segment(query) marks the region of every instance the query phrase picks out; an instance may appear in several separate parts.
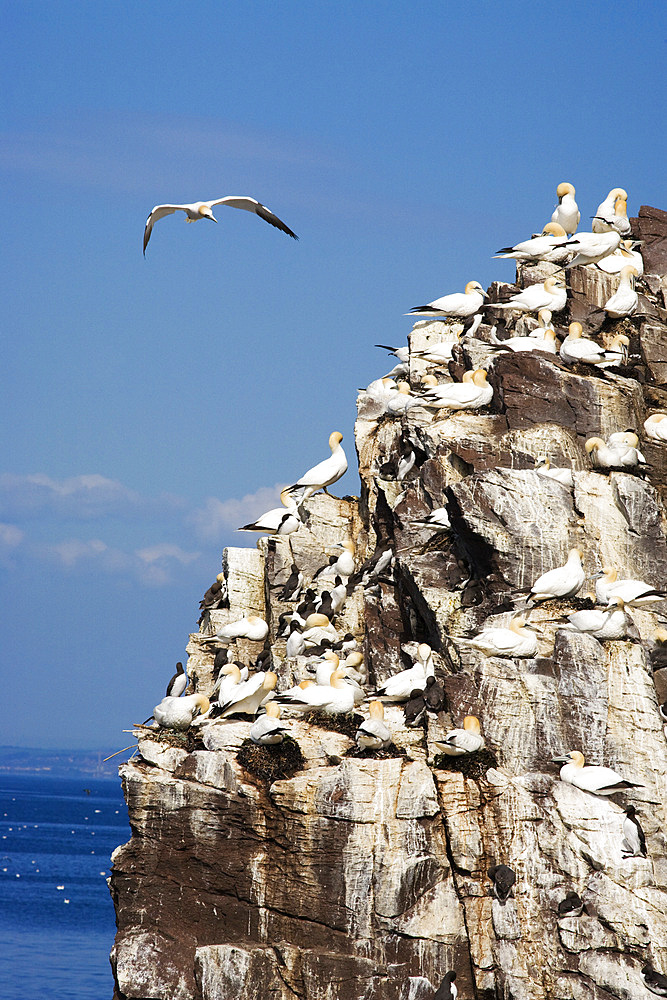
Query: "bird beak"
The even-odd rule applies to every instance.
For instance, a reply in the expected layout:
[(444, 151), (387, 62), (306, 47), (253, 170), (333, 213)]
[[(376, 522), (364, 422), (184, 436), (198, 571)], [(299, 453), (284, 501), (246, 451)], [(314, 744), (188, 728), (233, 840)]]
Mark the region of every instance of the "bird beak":
[(566, 763), (570, 762), (570, 760), (569, 756), (565, 755), (562, 756), (554, 758), (552, 758), (552, 763)]
[(593, 575), (592, 579), (596, 579), (600, 578), (605, 575), (604, 571), (602, 570), (597, 573)]
[(218, 220), (215, 217), (211, 216), (207, 216), (210, 220), (217, 223)]

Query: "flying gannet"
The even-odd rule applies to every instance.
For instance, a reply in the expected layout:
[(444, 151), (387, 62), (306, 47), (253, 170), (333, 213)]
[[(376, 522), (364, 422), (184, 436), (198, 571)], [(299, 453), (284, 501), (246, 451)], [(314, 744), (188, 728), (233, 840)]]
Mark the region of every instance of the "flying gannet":
[(206, 714), (211, 706), (209, 700), (199, 693), (187, 696), (179, 697), (166, 697), (154, 708), (153, 717), (160, 727), (181, 730), (188, 729), (196, 716), (200, 713)]
[(484, 298), (489, 297), (478, 281), (469, 281), (466, 285), (463, 293), (452, 293), (439, 298), (425, 305), (412, 308), (407, 315), (415, 315), (440, 316), (454, 318), (467, 318), (478, 312), (482, 305)]
[(473, 715), (464, 717), (462, 729), (455, 729), (448, 732), (443, 741), (434, 741), (435, 747), (441, 752), (449, 756), (465, 756), (476, 752), (485, 747), (485, 740), (481, 733), (479, 720)]
[(585, 576), (581, 561), (583, 554), (579, 548), (572, 548), (569, 552), (566, 563), (539, 576), (532, 585), (530, 596), (534, 601), (543, 601), (555, 598), (566, 598), (576, 595), (585, 582)]
[(321, 489), (328, 494), (327, 488), (343, 476), (349, 466), (341, 443), (343, 436), (340, 432), (334, 431), (329, 438), (329, 446), (332, 452), (331, 456), (310, 469), (294, 484), (288, 488), (289, 492), (303, 491), (299, 502), (304, 501)]
[(538, 312), (543, 309), (547, 309), (553, 313), (560, 311), (565, 307), (567, 300), (567, 294), (565, 282), (560, 278), (551, 275), (543, 284), (533, 284), (511, 297), (507, 302), (491, 304), (488, 308), (497, 309), (511, 309), (522, 312)]
[(297, 530), (302, 524), (296, 503), (290, 496), (290, 491), (286, 489), (281, 492), (280, 497), (283, 508), (274, 508), (262, 515), (254, 522), (245, 525), (237, 530), (242, 531), (265, 531), (270, 534), (283, 535), (289, 534)]
[(575, 233), (580, 220), (580, 213), (575, 198), (575, 189), (573, 185), (564, 181), (558, 185), (557, 190), (558, 204), (551, 217), (551, 221), (560, 225), (569, 236)]
[(164, 217), (177, 211), (183, 211), (186, 216), (186, 221), (190, 223), (204, 218), (217, 222), (211, 209), (217, 205), (223, 205), (252, 212), (268, 223), (295, 239), (299, 238), (286, 225), (265, 206), (250, 197), (240, 196), (227, 196), (222, 198), (204, 202), (199, 202), (188, 204), (170, 204), (158, 205), (153, 208), (146, 221), (143, 240), (143, 253), (145, 253), (155, 222)]
[(370, 749), (374, 750), (385, 749), (391, 744), (392, 739), (391, 734), (384, 721), (384, 708), (382, 702), (378, 700), (372, 700), (369, 705), (369, 718), (360, 725), (355, 735), (355, 740), (359, 749)]
[(630, 781), (623, 778), (609, 767), (596, 765), (586, 766), (584, 755), (579, 751), (573, 751), (562, 756), (553, 758), (553, 762), (563, 764), (560, 770), (560, 779), (581, 789), (592, 794), (601, 795), (611, 795), (617, 792), (644, 786)]

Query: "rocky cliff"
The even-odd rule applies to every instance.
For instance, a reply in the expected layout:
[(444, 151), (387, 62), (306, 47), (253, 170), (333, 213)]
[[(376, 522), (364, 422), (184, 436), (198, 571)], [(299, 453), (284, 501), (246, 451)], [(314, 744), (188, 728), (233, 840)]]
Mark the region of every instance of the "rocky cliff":
[[(507, 624), (538, 574), (563, 564), (571, 547), (581, 548), (588, 581), (605, 565), (662, 589), (667, 582), (667, 444), (646, 439), (642, 426), (649, 413), (667, 408), (667, 214), (644, 208), (632, 226), (642, 239), (646, 273), (638, 316), (613, 322), (596, 313), (619, 281), (590, 266), (570, 272), (567, 309), (553, 317), (560, 337), (574, 318), (601, 344), (621, 331), (630, 337), (628, 363), (602, 370), (564, 364), (556, 354), (498, 352), (491, 331), (493, 308), (472, 337), (464, 335), (438, 380), (459, 379), (464, 369), (486, 367), (495, 394), (488, 408), (445, 415), (416, 406), (393, 416), (365, 393), (360, 398), (356, 431), (362, 498), (316, 496), (305, 502), (306, 524), (293, 535), (260, 540), (257, 548), (224, 551), (225, 606), (205, 613), (199, 633), (190, 636), (188, 669), (194, 689), (208, 693), (213, 684), (213, 655), (202, 637), (251, 610), (265, 618), (271, 629), (266, 644), (283, 689), (306, 674), (303, 658), (286, 659), (278, 617), (295, 606), (279, 598), (294, 563), (309, 581), (338, 541), (355, 538), (360, 574), (334, 624), (339, 634), (352, 633), (364, 649), (367, 691), (404, 666), (402, 659), (424, 640), (432, 646), (446, 693), (446, 711), (427, 716), (422, 728), (407, 728), (400, 705), (386, 711), (395, 746), (378, 754), (358, 751), (347, 727), (295, 720), (291, 730), (304, 756), (300, 769), (273, 779), (239, 762), (250, 721), (213, 722), (179, 735), (138, 729), (139, 754), (121, 768), (133, 838), (115, 852), (111, 887), (119, 927), (112, 955), (117, 998), (327, 1000), (427, 1000), (447, 970), (456, 970), (460, 1000), (570, 1000), (649, 997), (640, 969), (647, 964), (667, 973), (667, 744), (657, 704), (667, 699), (667, 670), (653, 652), (664, 603), (632, 609), (628, 638), (607, 642), (563, 629), (563, 615), (592, 604), (584, 595), (534, 607), (529, 622), (538, 629), (538, 654), (530, 660), (488, 656), (462, 641), (490, 625)], [(561, 781), (553, 757), (581, 749), (589, 763), (608, 765), (642, 787), (604, 799)], [(607, 471), (593, 468), (584, 441), (629, 428), (639, 431), (646, 470)], [(479, 717), (488, 747), (477, 763), (439, 757), (433, 743), (468, 714)], [(457, 332), (448, 321), (417, 322), (410, 339), (410, 384), (418, 385), (425, 369), (416, 352)], [(646, 836), (646, 856), (624, 857), (622, 823), (628, 803), (634, 804)], [(518, 878), (505, 904), (494, 897), (487, 870), (500, 863), (511, 866)], [(414, 521), (446, 505), (452, 530), (438, 536)], [(538, 474), (537, 460), (573, 468), (572, 488)], [(558, 904), (572, 890), (584, 900), (581, 916), (559, 916)], [(232, 648), (234, 658), (252, 664), (263, 646), (240, 639)], [(518, 284), (532, 284), (555, 267), (519, 268)], [(412, 449), (416, 463), (399, 482), (399, 456)], [(525, 334), (537, 321), (510, 316), (506, 327)], [(372, 572), (373, 558), (391, 548), (393, 558), (381, 573)], [(492, 302), (504, 288), (491, 286)]]

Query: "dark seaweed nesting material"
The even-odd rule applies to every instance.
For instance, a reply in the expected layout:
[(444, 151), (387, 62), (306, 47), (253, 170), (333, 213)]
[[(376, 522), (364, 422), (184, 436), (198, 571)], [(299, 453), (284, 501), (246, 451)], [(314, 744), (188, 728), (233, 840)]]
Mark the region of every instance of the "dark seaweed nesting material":
[(344, 756), (361, 759), (387, 759), (399, 757), (403, 758), (407, 756), (405, 748), (396, 746), (392, 743), (388, 748), (376, 750), (368, 748), (359, 749), (356, 745), (347, 751)]
[(184, 730), (177, 730), (159, 727), (157, 728), (146, 728), (142, 730), (142, 734), (154, 741), (162, 744), (191, 752), (195, 750), (206, 750), (200, 730), (191, 728)]
[(498, 761), (495, 754), (490, 750), (485, 748), (473, 754), (456, 757), (442, 753), (437, 755), (434, 760), (434, 765), (436, 769), (459, 772), (468, 778), (475, 779), (483, 778), (489, 768), (498, 768)]
[(354, 740), (357, 731), (359, 727), (364, 721), (363, 717), (353, 712), (342, 714), (330, 715), (323, 712), (313, 712), (308, 715), (308, 721), (313, 724), (325, 729), (343, 734)]
[(259, 746), (248, 739), (244, 740), (236, 756), (237, 761), (251, 774), (268, 783), (290, 777), (304, 767), (304, 758), (298, 743), (286, 735), (282, 743), (269, 746)]

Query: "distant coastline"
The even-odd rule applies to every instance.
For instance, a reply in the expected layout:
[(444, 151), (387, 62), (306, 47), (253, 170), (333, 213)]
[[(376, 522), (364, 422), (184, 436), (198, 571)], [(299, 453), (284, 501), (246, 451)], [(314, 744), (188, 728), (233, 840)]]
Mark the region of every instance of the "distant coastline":
[(129, 757), (131, 750), (104, 763), (104, 758), (113, 753), (114, 749), (100, 750), (66, 750), (0, 746), (0, 775), (37, 775), (63, 777), (85, 775), (91, 778), (117, 778), (119, 764)]

